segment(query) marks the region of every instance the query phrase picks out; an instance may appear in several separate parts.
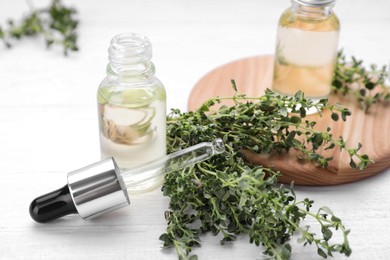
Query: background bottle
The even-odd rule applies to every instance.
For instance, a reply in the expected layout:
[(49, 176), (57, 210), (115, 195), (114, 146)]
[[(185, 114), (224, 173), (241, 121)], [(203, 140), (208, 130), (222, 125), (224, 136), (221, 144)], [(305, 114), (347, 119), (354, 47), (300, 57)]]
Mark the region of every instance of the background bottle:
[(279, 21), (276, 45), (274, 69), (274, 75), (272, 89), (280, 94), (293, 96), (298, 90), (303, 91), (306, 97), (316, 101), (329, 95), (331, 90), (331, 84), (337, 56), (337, 50), (340, 26), (339, 21), (332, 9), (335, 0), (291, 0), (291, 6), (281, 16)]
[[(166, 155), (166, 93), (162, 84), (155, 76), (155, 67), (151, 61), (152, 53), (152, 47), (148, 38), (142, 35), (132, 33), (130, 34), (121, 34), (112, 38), (109, 50), (109, 63), (106, 70), (107, 76), (100, 85), (97, 93), (98, 107), (100, 147), (102, 159), (113, 156), (121, 169), (127, 169)], [(161, 178), (150, 184), (150, 190), (163, 182)]]

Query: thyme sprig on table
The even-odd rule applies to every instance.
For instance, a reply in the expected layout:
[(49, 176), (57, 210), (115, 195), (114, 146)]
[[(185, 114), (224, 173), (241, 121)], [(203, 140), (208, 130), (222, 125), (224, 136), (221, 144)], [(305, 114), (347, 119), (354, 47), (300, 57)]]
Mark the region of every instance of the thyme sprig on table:
[[(249, 149), (258, 153), (283, 152), (293, 149), (301, 151), (301, 157), (325, 167), (331, 158), (325, 158), (316, 152), (319, 147), (346, 149), (351, 157), (351, 166), (364, 168), (370, 161), (367, 155), (362, 155), (357, 151), (361, 148), (348, 148), (342, 138), (334, 139), (329, 131), (321, 133), (313, 130), (314, 122), (305, 119), (307, 109), (315, 107), (319, 110), (328, 109), (332, 111), (331, 116), (332, 120), (345, 119), (350, 114), (347, 109), (333, 105), (329, 105), (325, 99), (316, 104), (304, 98), (301, 92), (292, 97), (280, 96), (271, 91), (266, 91), (264, 96), (253, 98), (238, 94), (229, 98), (216, 98), (206, 101), (197, 111), (182, 113), (178, 110), (173, 110), (167, 118), (167, 141), (169, 153), (198, 143), (220, 138), (224, 140), (226, 152), (194, 166), (183, 170), (167, 173), (162, 190), (164, 195), (170, 197), (170, 208), (165, 214), (168, 224), (166, 231), (160, 238), (166, 247), (175, 247), (180, 259), (198, 259), (195, 255), (190, 255), (192, 248), (201, 244), (200, 235), (207, 232), (222, 236), (221, 245), (233, 241), (241, 234), (248, 234), (250, 243), (263, 246), (265, 254), (275, 259), (289, 259), (292, 249), (288, 241), (297, 232), (301, 234), (299, 240), (303, 245), (312, 244), (316, 246), (318, 254), (324, 257), (331, 256), (336, 252), (349, 256), (351, 252), (347, 237), (349, 232), (339, 218), (327, 207), (323, 207), (313, 214), (310, 210), (314, 202), (308, 198), (298, 201), (293, 190), (293, 183), (289, 189), (276, 184), (280, 173), (269, 168), (252, 165), (246, 162), (241, 149)], [(315, 218), (320, 227), (322, 233), (318, 236), (300, 223), (307, 217)], [(213, 113), (210, 108), (224, 99), (233, 99), (236, 105), (229, 107), (223, 106)], [(341, 243), (331, 242), (335, 232), (343, 238)]]
[(369, 69), (364, 65), (363, 60), (360, 60), (352, 56), (350, 60), (347, 59), (342, 50), (338, 54), (338, 59), (336, 65), (332, 83), (332, 89), (335, 94), (348, 95), (353, 95), (356, 99), (360, 107), (365, 109), (366, 113), (372, 105), (378, 102), (389, 101), (390, 99), (390, 91), (389, 86), (386, 85), (386, 80), (389, 75), (386, 66), (379, 68), (376, 64), (371, 65)]
[(25, 37), (29, 37), (38, 35), (42, 35), (44, 38), (48, 48), (55, 44), (62, 46), (64, 55), (68, 55), (69, 51), (78, 51), (76, 29), (78, 25), (78, 22), (75, 18), (76, 10), (73, 8), (69, 8), (63, 5), (60, 0), (52, 0), (51, 5), (47, 8), (36, 9), (32, 7), (30, 11), (20, 22), (16, 22), (12, 19), (8, 20), (7, 26), (0, 26), (0, 37), (8, 48), (12, 47), (11, 40), (19, 40)]

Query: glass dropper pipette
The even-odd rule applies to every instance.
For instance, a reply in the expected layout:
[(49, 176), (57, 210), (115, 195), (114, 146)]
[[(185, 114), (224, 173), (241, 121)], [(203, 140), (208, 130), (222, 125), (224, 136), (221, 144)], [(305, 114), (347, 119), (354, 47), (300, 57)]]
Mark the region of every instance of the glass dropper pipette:
[(120, 174), (129, 193), (136, 193), (145, 191), (144, 187), (150, 187), (149, 182), (154, 183), (156, 178), (164, 178), (164, 174), (173, 170), (178, 170), (205, 160), (216, 154), (224, 153), (224, 145), (222, 139), (217, 139), (212, 142), (203, 142), (182, 150), (169, 154), (164, 157), (123, 172)]
[(130, 170), (120, 171), (113, 158), (108, 158), (75, 171), (68, 173), (68, 184), (62, 188), (47, 194), (41, 196), (32, 201), (30, 208), (30, 214), (33, 219), (38, 222), (43, 223), (56, 219), (69, 214), (77, 213), (84, 219), (91, 219), (123, 207), (130, 204), (129, 194), (139, 192), (148, 186), (149, 182), (155, 181), (156, 178), (163, 178), (164, 174), (173, 170), (178, 170), (194, 164), (208, 159), (214, 155), (224, 153), (224, 145), (222, 139), (217, 139), (211, 142), (203, 142), (136, 167)]

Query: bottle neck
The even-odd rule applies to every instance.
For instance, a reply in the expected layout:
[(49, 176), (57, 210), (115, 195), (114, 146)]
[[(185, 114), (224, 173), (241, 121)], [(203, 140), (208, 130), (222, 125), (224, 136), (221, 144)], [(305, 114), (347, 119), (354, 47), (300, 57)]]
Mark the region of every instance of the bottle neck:
[(291, 0), (291, 8), (294, 13), (304, 18), (315, 20), (320, 20), (329, 18), (333, 13), (334, 0)]
[(115, 36), (112, 40), (108, 50), (109, 56), (109, 63), (106, 70), (108, 77), (121, 80), (130, 81), (144, 81), (153, 77), (155, 73), (155, 69), (154, 65), (151, 61), (152, 53), (152, 47), (148, 38), (142, 35), (133, 33), (129, 34), (122, 34)]

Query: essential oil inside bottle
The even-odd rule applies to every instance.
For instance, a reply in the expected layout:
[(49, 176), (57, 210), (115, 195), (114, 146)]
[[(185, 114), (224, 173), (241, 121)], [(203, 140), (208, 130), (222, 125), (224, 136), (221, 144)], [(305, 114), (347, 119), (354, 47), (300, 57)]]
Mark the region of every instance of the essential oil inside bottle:
[(166, 151), (165, 144), (165, 126), (160, 123), (165, 121), (165, 114), (160, 112), (165, 110), (165, 92), (161, 87), (157, 86), (150, 90), (143, 88), (133, 88), (118, 92), (115, 91), (116, 87), (106, 86), (108, 87), (101, 88), (98, 94), (99, 98), (100, 127), (101, 157), (105, 158), (113, 156), (118, 164), (122, 168), (130, 168), (142, 163), (149, 161), (153, 158), (157, 158), (165, 155)]

